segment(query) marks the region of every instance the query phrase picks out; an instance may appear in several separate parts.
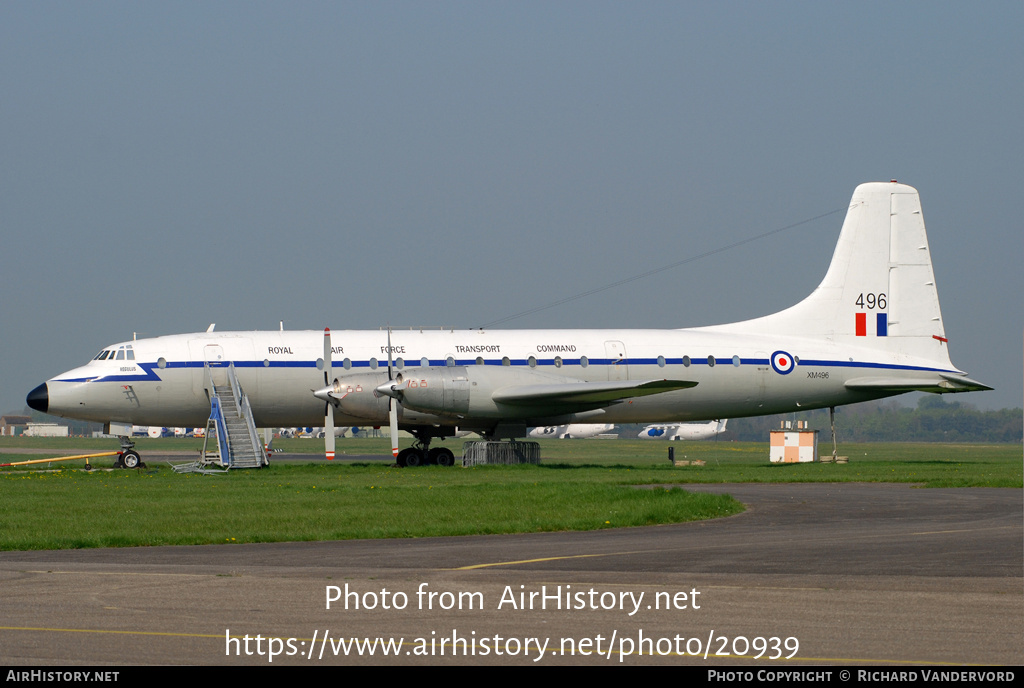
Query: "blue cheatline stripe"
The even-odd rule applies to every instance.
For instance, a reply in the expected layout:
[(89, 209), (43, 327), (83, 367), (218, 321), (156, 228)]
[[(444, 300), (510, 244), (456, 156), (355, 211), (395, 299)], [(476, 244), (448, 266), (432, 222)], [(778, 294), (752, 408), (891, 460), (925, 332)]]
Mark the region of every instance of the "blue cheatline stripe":
[[(941, 372), (957, 374), (957, 370), (932, 367), (856, 361), (800, 359), (796, 367), (828, 367)], [(162, 381), (157, 364), (153, 362), (136, 362), (138, 366), (144, 370), (145, 374), (119, 374), (60, 380), (54, 381), (67, 382), (83, 382), (96, 381), (111, 382)], [(316, 368), (316, 361), (269, 361), (269, 366), (260, 361), (234, 361), (235, 368)], [(599, 366), (619, 365), (648, 366), (658, 367), (658, 358), (636, 358), (632, 359), (588, 359), (588, 365)], [(169, 362), (164, 366), (168, 369), (202, 368), (205, 362), (199, 361)], [(740, 358), (740, 366), (770, 366), (770, 359), (756, 358)], [(715, 356), (716, 367), (734, 368), (731, 356)], [(878, 314), (879, 336), (886, 336), (887, 314)], [(429, 359), (429, 367), (447, 368), (447, 359)], [(690, 366), (708, 366), (707, 356), (690, 359)], [(402, 370), (414, 369), (423, 367), (417, 359), (407, 360)], [(455, 366), (476, 366), (476, 359), (456, 359)], [(580, 359), (563, 359), (562, 367), (580, 367)], [(351, 368), (370, 368), (369, 360), (351, 361)], [(685, 366), (681, 358), (666, 358), (666, 366)], [(554, 358), (536, 360), (536, 366), (555, 366)], [(528, 359), (511, 359), (509, 366), (529, 366)], [(503, 366), (501, 359), (485, 359), (484, 365)], [(387, 371), (387, 360), (378, 362), (375, 370)], [(339, 361), (332, 366), (336, 371), (343, 369)]]
[(877, 336), (883, 337), (887, 336), (887, 313), (878, 313), (876, 318), (877, 328)]
[(955, 370), (930, 367), (866, 362), (844, 361), (812, 360), (805, 360), (801, 359), (799, 366), (804, 367), (808, 366), (821, 367), (838, 367), (857, 368), (880, 369), (936, 372), (955, 373), (960, 372)]

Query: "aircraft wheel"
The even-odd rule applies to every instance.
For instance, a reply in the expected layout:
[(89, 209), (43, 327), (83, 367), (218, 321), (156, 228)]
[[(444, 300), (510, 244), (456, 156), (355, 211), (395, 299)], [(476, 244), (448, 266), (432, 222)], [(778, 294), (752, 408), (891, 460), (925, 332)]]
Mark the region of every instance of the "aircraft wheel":
[(141, 461), (140, 456), (135, 450), (128, 450), (123, 453), (120, 458), (121, 463), (123, 468), (130, 469), (139, 468)]
[(450, 467), (454, 465), (454, 455), (452, 451), (443, 447), (441, 447), (430, 450), (430, 463), (446, 467)]
[[(400, 466), (409, 467), (418, 467), (425, 464), (425, 458), (422, 452), (418, 449), (410, 447), (403, 450), (399, 453), (398, 462)], [(403, 461), (403, 455), (404, 457), (404, 464)]]

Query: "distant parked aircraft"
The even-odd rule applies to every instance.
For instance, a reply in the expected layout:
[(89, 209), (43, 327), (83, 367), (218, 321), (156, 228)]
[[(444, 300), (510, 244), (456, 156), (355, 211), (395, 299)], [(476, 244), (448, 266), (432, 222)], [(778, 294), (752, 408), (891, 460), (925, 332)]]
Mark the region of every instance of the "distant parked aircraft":
[(638, 436), (643, 439), (694, 440), (709, 439), (724, 432), (726, 428), (727, 419), (723, 420), (711, 421), (707, 423), (668, 424), (649, 425), (644, 428)]
[(582, 423), (563, 425), (534, 427), (527, 435), (532, 438), (557, 438), (561, 439), (582, 438), (590, 438), (614, 430), (614, 424), (594, 424)]

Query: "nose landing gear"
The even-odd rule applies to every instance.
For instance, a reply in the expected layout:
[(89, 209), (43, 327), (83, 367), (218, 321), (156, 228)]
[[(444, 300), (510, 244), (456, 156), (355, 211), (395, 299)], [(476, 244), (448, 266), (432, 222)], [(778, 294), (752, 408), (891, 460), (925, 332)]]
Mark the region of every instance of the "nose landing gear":
[(115, 463), (115, 468), (133, 469), (138, 468), (145, 468), (146, 466), (141, 460), (140, 454), (134, 450), (135, 443), (127, 436), (117, 436), (121, 444), (121, 449), (118, 453), (118, 457)]

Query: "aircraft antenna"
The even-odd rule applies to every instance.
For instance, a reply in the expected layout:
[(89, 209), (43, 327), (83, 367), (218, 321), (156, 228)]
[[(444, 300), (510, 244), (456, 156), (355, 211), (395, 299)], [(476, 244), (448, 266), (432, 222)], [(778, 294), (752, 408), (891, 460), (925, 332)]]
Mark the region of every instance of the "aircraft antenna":
[(844, 206), (819, 215), (751, 237), (660, 267), (567, 297), (545, 305), (536, 307), (496, 320), (484, 324), (478, 329), (483, 329), (555, 307), (636, 281), (727, 251), (752, 242), (757, 241), (817, 220), (848, 210), (848, 206)]

